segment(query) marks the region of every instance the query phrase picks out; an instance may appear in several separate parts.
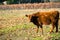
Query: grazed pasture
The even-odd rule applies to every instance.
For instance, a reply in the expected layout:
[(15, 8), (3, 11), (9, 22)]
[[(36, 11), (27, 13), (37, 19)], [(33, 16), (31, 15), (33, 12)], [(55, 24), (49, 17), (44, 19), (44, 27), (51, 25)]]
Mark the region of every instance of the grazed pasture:
[[(14, 10), (0, 10), (0, 40), (59, 40), (60, 38), (60, 24), (59, 25), (59, 32), (57, 33), (56, 34), (54, 29), (54, 33), (48, 34), (50, 27), (48, 27), (48, 25), (43, 27), (44, 33), (44, 35), (41, 35), (40, 29), (38, 33), (35, 32), (36, 27), (33, 23), (29, 23), (29, 19), (28, 21), (27, 18), (26, 19), (25, 14), (30, 14), (34, 13), (38, 11), (44, 11), (57, 10), (60, 12), (60, 8), (52, 8), (54, 9), (50, 8), (52, 9), (28, 9)], [(49, 26), (51, 26), (50, 24)], [(60, 23), (60, 20), (59, 22)]]

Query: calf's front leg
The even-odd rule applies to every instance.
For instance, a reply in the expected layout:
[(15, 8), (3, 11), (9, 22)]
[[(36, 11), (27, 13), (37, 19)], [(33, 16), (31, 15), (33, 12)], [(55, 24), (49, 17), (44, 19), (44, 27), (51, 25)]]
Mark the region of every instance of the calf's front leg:
[(52, 26), (50, 29), (50, 33), (52, 33), (55, 27), (55, 25), (53, 23)]

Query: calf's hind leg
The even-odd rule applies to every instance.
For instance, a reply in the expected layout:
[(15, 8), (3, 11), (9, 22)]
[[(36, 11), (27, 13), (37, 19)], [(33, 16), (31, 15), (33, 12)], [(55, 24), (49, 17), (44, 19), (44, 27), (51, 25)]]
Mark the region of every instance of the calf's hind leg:
[(58, 32), (58, 19), (55, 24), (56, 28), (56, 32)]

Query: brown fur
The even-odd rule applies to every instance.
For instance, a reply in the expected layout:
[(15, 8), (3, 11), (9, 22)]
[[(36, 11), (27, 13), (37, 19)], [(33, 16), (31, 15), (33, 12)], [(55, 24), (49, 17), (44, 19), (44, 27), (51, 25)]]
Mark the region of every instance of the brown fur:
[(48, 12), (37, 12), (30, 15), (26, 15), (26, 17), (28, 17), (31, 23), (32, 21), (37, 27), (37, 33), (38, 31), (39, 25), (43, 34), (43, 30), (42, 25), (47, 25), (52, 24), (52, 26), (50, 32), (50, 34), (53, 30), (55, 26), (56, 28), (56, 32), (58, 32), (58, 25), (59, 13), (58, 11), (52, 11)]

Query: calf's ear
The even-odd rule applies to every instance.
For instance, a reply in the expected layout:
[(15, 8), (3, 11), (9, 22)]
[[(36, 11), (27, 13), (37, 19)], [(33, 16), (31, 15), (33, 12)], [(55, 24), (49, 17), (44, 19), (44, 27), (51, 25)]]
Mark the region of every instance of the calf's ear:
[(25, 16), (28, 17), (27, 13)]

